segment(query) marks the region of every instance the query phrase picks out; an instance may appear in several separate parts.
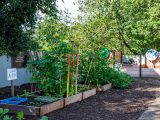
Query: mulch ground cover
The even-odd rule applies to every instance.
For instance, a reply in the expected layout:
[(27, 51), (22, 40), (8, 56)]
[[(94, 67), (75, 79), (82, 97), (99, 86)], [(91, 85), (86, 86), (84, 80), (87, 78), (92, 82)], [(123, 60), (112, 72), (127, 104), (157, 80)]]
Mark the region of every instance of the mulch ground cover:
[[(128, 89), (121, 90), (119, 89), (112, 89), (108, 91), (104, 92), (100, 92), (96, 95), (80, 102), (67, 106), (66, 108), (55, 111), (46, 115), (47, 116), (49, 117), (49, 120), (137, 120), (140, 116), (147, 108), (147, 107), (156, 97), (157, 93), (156, 89), (158, 89), (160, 85), (160, 80), (156, 79), (148, 78), (142, 79), (136, 79), (133, 85)], [(29, 116), (25, 116), (25, 120), (38, 120), (38, 117)]]

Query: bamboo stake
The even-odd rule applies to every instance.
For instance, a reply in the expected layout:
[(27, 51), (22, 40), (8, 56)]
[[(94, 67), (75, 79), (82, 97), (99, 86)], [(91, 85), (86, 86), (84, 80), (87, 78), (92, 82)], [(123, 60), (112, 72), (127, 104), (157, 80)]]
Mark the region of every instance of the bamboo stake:
[(70, 55), (69, 53), (67, 59), (68, 65), (68, 69), (67, 82), (67, 95), (66, 95), (68, 98), (69, 94), (69, 89), (70, 77)]
[(77, 89), (78, 79), (78, 61), (79, 63), (78, 58), (78, 54), (76, 54), (76, 78), (75, 89), (76, 95), (78, 91)]

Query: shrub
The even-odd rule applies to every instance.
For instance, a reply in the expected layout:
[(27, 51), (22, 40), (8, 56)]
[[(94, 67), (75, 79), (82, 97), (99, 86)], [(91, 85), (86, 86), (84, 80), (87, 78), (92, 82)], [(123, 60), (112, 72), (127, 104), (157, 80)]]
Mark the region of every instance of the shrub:
[(86, 54), (82, 54), (80, 60), (80, 73), (82, 77), (83, 78), (81, 82), (84, 82), (86, 84), (98, 85), (102, 85), (108, 83), (109, 83), (107, 75), (111, 72), (111, 68), (109, 67), (110, 61), (106, 61), (105, 59), (100, 59), (100, 56), (99, 58), (98, 53), (94, 54), (90, 53), (84, 53)]
[(113, 86), (119, 88), (127, 88), (131, 85), (132, 81), (132, 79), (128, 74), (124, 73), (122, 73), (118, 68), (114, 69), (108, 66), (111, 62), (104, 59), (100, 59), (99, 55), (97, 52), (96, 54), (90, 53), (84, 53), (86, 54), (82, 54), (80, 60), (80, 73), (82, 77), (82, 78), (81, 82), (86, 84), (97, 85), (97, 86), (106, 84), (111, 83), (112, 83)]
[(133, 80), (131, 76), (127, 74), (120, 71), (117, 71), (113, 69), (112, 72), (113, 70), (112, 74), (109, 75), (111, 76), (110, 83), (112, 83), (113, 87), (124, 89), (129, 87), (132, 83)]

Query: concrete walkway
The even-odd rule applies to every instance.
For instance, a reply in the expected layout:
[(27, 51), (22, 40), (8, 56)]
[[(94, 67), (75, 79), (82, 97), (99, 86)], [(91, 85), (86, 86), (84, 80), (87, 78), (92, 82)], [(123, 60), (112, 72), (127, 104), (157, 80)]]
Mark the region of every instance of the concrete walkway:
[(149, 107), (147, 111), (146, 110), (138, 120), (160, 120), (160, 98), (157, 98)]
[[(137, 119), (140, 120), (160, 120), (160, 87), (159, 89), (157, 88), (150, 90), (152, 91), (156, 91), (156, 99), (153, 101), (152, 102), (149, 106), (147, 110), (142, 114), (140, 118)], [(142, 68), (142, 77), (151, 77), (160, 78), (160, 69), (156, 68)], [(139, 66), (124, 66), (122, 70), (124, 72), (129, 74), (133, 77), (139, 77)], [(159, 84), (158, 82), (157, 84)]]
[(157, 91), (157, 96), (156, 94), (157, 98), (151, 103), (153, 104), (150, 104), (148, 108), (141, 116), (138, 120), (160, 120), (160, 96), (159, 98), (160, 94), (159, 96), (160, 89), (158, 90)]
[[(142, 68), (142, 77), (151, 77), (160, 78), (160, 69), (158, 68)], [(137, 65), (133, 65), (135, 66), (123, 66), (123, 68), (121, 70), (124, 72), (129, 74), (133, 77), (139, 77), (139, 66)]]

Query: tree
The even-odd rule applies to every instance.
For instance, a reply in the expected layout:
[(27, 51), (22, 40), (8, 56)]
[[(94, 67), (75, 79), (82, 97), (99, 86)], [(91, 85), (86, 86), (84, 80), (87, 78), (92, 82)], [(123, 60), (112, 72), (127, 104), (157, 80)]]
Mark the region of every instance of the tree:
[(70, 31), (68, 26), (60, 21), (60, 20), (55, 19), (51, 17), (47, 18), (46, 18), (43, 20), (44, 21), (40, 23), (35, 31), (34, 38), (35, 41), (38, 41), (41, 48), (41, 49), (50, 50), (54, 47), (55, 47), (57, 43), (64, 42), (65, 42), (69, 40), (68, 35)]
[[(160, 50), (159, 44), (157, 44), (159, 41), (159, 31), (158, 27), (160, 24), (159, 19), (160, 13), (158, 9), (159, 9), (160, 3), (158, 0), (108, 0), (110, 1), (98, 0), (93, 1), (91, 0), (78, 0), (81, 5), (80, 9), (86, 15), (86, 19), (85, 22), (88, 23), (93, 23), (93, 21), (100, 21), (100, 23), (96, 22), (93, 25), (89, 24), (92, 26), (98, 26), (91, 30), (99, 35), (98, 36), (101, 34), (104, 35), (101, 37), (96, 37), (97, 41), (101, 39), (103, 36), (109, 36), (105, 40), (108, 42), (102, 42), (106, 44), (105, 45), (111, 41), (112, 45), (116, 47), (119, 51), (121, 48), (121, 51), (126, 52), (130, 52), (135, 54), (140, 53), (144, 53), (147, 49), (154, 48), (158, 50)], [(105, 28), (106, 32), (102, 30)], [(102, 28), (98, 30), (98, 28)]]
[(48, 15), (56, 17), (56, 11), (57, 13), (56, 4), (56, 0), (1, 0), (0, 5), (0, 53), (2, 54), (15, 55), (21, 52), (28, 50), (31, 46), (36, 44), (36, 41), (33, 41), (31, 37), (33, 32), (33, 29), (31, 28), (34, 28), (37, 21), (38, 17), (36, 13), (41, 12)]
[(114, 42), (115, 40), (111, 38), (113, 36), (109, 36), (108, 27), (109, 27), (107, 19), (104, 19), (104, 17), (100, 17), (92, 19), (92, 21), (88, 21), (84, 23), (78, 23), (73, 26), (72, 25), (71, 32), (72, 33), (70, 37), (74, 42), (77, 46), (78, 45), (81, 52), (87, 51), (91, 51), (93, 52), (101, 49), (106, 47), (110, 49), (110, 50), (114, 50), (118, 49), (118, 44)]

